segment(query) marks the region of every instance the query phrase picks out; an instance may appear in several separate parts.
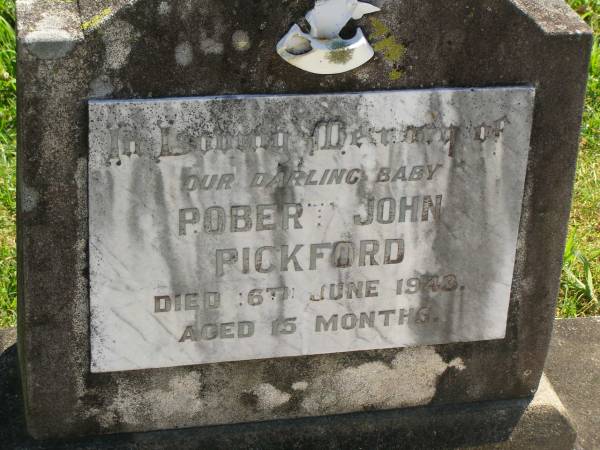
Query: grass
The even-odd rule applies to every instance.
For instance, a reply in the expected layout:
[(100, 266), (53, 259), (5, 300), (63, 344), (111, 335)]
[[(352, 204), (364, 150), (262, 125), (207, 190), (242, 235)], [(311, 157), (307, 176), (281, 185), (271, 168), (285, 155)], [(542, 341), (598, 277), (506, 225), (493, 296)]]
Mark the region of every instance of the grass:
[(0, 327), (14, 326), (16, 322), (16, 299), (17, 295), (16, 272), (16, 227), (15, 223), (16, 203), (15, 197), (16, 191), (16, 82), (15, 77), (16, 59), (14, 26), (15, 22), (15, 9), (14, 0), (0, 0)]
[[(558, 317), (572, 317), (600, 314), (600, 108), (600, 0), (568, 0), (569, 4), (591, 25), (597, 35), (592, 59), (582, 134), (581, 151), (578, 165), (573, 208), (561, 282), (561, 290), (557, 310)], [(16, 208), (15, 195), (16, 178), (15, 159), (16, 123), (15, 38), (14, 29), (15, 17), (14, 0), (0, 0), (0, 328), (16, 324), (16, 281), (15, 218)]]
[(600, 195), (600, 0), (569, 0), (568, 2), (595, 31), (595, 39), (589, 74), (588, 88), (583, 121), (580, 153), (578, 162), (568, 240), (563, 261), (563, 275), (561, 281), (561, 290), (556, 313), (560, 317), (575, 317), (600, 314)]

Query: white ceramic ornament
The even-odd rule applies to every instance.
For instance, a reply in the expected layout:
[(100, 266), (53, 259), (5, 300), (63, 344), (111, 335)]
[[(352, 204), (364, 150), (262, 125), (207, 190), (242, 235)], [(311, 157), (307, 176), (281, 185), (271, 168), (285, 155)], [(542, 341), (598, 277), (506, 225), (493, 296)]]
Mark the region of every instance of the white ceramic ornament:
[(350, 39), (342, 39), (339, 34), (350, 19), (360, 19), (366, 14), (377, 12), (379, 8), (371, 4), (354, 0), (316, 0), (315, 7), (306, 14), (306, 19), (311, 28), (309, 33), (305, 33), (296, 23), (277, 45), (277, 51), (280, 56), (289, 63), (305, 71), (318, 74), (334, 74), (347, 72), (364, 64), (374, 56), (374, 51), (359, 27), (354, 37)]

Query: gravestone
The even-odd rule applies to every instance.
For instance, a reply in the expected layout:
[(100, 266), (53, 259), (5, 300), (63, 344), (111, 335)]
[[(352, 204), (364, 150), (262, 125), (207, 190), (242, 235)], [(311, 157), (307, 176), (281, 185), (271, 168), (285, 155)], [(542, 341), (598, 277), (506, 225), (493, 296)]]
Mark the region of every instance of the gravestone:
[(346, 1), (348, 17), (338, 20), (309, 0), (248, 2), (83, 0), (75, 2), (19, 1), (19, 352), (28, 427), (34, 438), (45, 438), (255, 422), (424, 406), (429, 408), (485, 401), (517, 401), (531, 397), (538, 387), (550, 337), (573, 180), (591, 34), (575, 13), (559, 0), (447, 1), (427, 0), (373, 1), (371, 7)]

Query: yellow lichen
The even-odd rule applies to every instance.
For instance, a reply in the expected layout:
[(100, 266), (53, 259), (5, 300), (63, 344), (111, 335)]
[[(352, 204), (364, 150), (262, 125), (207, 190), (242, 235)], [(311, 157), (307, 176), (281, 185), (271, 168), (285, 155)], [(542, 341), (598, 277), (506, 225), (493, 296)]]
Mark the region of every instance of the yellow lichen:
[(393, 81), (401, 78), (405, 73), (397, 67), (406, 54), (406, 47), (397, 41), (387, 26), (377, 18), (371, 18), (370, 21), (372, 28), (372, 33), (369, 35), (370, 39), (377, 41), (373, 44), (373, 49), (377, 52), (381, 54), (384, 60), (393, 66), (392, 70), (388, 74), (389, 79)]
[(385, 24), (378, 19), (373, 17), (374, 18), (370, 18), (370, 21), (373, 28), (373, 32), (368, 36), (372, 39), (380, 38), (383, 37), (389, 33), (389, 30)]
[(345, 43), (341, 40), (336, 40), (331, 43), (330, 47), (331, 51), (327, 53), (327, 58), (331, 63), (338, 64), (344, 64), (348, 62), (352, 59), (353, 49), (347, 48), (344, 47)]
[(103, 10), (99, 13), (94, 16), (90, 19), (89, 20), (82, 23), (81, 28), (85, 31), (95, 27), (96, 26), (112, 12), (112, 8), (108, 7)]
[(373, 47), (375, 51), (378, 51), (383, 53), (385, 59), (390, 62), (395, 63), (399, 62), (403, 57), (406, 51), (405, 47), (401, 44), (397, 43), (395, 38), (393, 36), (389, 36), (384, 39), (374, 44)]
[(344, 64), (348, 62), (352, 59), (353, 50), (348, 48), (344, 49), (338, 49), (330, 51), (327, 55), (327, 59), (331, 62), (337, 64)]
[(404, 74), (404, 73), (402, 70), (395, 68), (391, 70), (388, 75), (390, 80), (392, 80), (392, 81), (400, 79)]

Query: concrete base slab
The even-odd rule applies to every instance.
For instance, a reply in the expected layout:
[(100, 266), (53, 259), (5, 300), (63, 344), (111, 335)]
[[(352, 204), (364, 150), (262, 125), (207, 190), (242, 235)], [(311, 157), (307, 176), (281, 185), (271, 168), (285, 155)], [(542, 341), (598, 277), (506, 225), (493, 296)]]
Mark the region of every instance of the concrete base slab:
[(547, 361), (545, 371), (559, 395), (573, 420), (578, 434), (578, 443), (577, 448), (583, 450), (600, 449), (600, 317), (556, 320), (550, 350), (550, 355)]
[[(262, 449), (275, 448), (337, 448), (368, 449), (428, 448), (526, 449), (563, 450), (572, 449), (576, 438), (576, 434), (563, 406), (549, 383), (544, 378), (534, 399), (479, 403), (439, 407), (422, 407), (409, 409), (361, 413), (317, 418), (268, 422), (144, 433), (134, 433), (99, 437), (73, 441), (35, 441), (28, 436), (25, 428), (17, 360), (16, 347), (12, 346), (0, 354), (0, 442), (2, 448), (29, 449), (136, 449), (258, 448)], [(8, 333), (2, 332), (0, 341), (6, 342)]]

